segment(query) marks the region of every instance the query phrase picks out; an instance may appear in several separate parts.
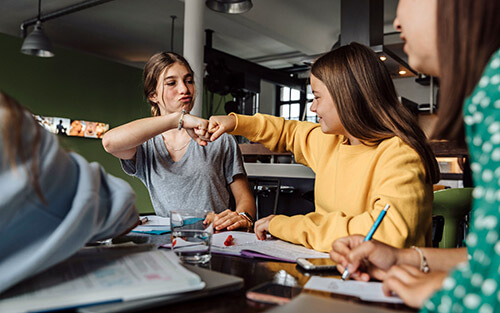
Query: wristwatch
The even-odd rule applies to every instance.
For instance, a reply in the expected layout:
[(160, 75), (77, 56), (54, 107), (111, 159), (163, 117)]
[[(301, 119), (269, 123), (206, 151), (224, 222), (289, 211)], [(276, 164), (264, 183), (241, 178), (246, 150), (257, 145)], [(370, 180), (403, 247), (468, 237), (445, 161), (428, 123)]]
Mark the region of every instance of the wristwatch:
[(237, 214), (245, 218), (250, 224), (250, 228), (253, 227), (254, 223), (254, 220), (252, 216), (246, 212), (240, 212)]

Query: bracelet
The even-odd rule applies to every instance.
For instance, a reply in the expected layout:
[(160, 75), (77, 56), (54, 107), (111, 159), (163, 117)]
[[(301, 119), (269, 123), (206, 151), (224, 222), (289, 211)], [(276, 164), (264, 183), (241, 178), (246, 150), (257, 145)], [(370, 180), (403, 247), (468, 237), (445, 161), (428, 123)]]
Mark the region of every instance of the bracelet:
[(181, 131), (180, 130), (182, 129), (183, 125), (183, 120), (185, 113), (186, 115), (186, 110), (182, 110), (180, 118), (178, 124), (177, 130)]
[(422, 251), (419, 247), (413, 246), (411, 248), (417, 251), (420, 256), (420, 271), (424, 273), (428, 273), (430, 270), (430, 268), (427, 262), (427, 260)]

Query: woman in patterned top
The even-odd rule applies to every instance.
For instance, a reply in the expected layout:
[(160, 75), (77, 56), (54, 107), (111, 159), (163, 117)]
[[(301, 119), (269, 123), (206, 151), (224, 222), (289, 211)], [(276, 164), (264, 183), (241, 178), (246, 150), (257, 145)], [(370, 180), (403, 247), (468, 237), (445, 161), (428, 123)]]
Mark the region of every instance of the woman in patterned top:
[(441, 81), (439, 121), (434, 132), (435, 138), (463, 139), (465, 125), (466, 142), (469, 148), (475, 188), (470, 231), (466, 241), (467, 248), (453, 249), (435, 249), (429, 248), (397, 249), (373, 240), (364, 243), (362, 236), (345, 237), (334, 242), (331, 257), (339, 263), (339, 270), (343, 272), (347, 265), (352, 278), (365, 281), (373, 278), (382, 280), (385, 293), (395, 292), (410, 306), (420, 308), (425, 312), (496, 312), (500, 310), (500, 127), (500, 24), (500, 2), (487, 0), (400, 0), (394, 25), (405, 42), (404, 50), (409, 56), (409, 64), (418, 71), (440, 77)]

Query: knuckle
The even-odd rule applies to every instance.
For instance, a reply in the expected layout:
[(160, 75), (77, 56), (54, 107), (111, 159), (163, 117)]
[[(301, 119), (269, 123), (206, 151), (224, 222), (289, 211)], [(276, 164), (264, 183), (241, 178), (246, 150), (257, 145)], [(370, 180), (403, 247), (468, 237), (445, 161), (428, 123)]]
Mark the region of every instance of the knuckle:
[(366, 241), (365, 244), (368, 249), (371, 250), (375, 249), (375, 243), (373, 241), (369, 240), (370, 241)]
[(347, 258), (350, 260), (352, 260), (356, 258), (356, 254), (352, 251), (347, 254)]

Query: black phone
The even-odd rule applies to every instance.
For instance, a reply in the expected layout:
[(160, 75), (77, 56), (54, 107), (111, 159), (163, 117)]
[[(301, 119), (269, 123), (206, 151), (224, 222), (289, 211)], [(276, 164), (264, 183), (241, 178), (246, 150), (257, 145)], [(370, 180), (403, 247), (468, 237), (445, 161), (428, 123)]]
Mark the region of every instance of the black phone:
[(246, 296), (248, 299), (259, 302), (271, 304), (283, 304), (288, 303), (291, 299), (297, 295), (302, 291), (302, 287), (297, 287), (287, 286), (271, 282), (266, 282), (255, 287), (247, 291)]
[(338, 272), (336, 267), (337, 265), (338, 264), (329, 258), (298, 258), (296, 262), (301, 268), (307, 271), (336, 271)]

